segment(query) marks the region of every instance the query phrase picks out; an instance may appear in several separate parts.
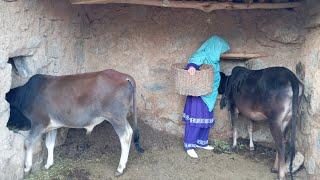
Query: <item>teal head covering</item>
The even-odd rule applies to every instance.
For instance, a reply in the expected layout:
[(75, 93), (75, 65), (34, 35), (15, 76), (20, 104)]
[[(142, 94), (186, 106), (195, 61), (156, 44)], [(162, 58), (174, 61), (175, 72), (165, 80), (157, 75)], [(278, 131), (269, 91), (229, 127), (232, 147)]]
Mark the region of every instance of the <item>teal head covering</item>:
[(211, 94), (207, 95), (201, 97), (206, 104), (210, 112), (213, 110), (218, 93), (218, 89), (220, 82), (220, 63), (219, 65), (221, 53), (222, 54), (229, 50), (230, 48), (228, 44), (225, 40), (220, 37), (216, 36), (211, 36), (208, 40), (204, 42), (198, 50), (194, 53), (193, 53), (189, 59), (189, 63), (193, 63), (199, 66), (203, 64), (208, 64), (213, 66), (214, 74), (213, 90)]

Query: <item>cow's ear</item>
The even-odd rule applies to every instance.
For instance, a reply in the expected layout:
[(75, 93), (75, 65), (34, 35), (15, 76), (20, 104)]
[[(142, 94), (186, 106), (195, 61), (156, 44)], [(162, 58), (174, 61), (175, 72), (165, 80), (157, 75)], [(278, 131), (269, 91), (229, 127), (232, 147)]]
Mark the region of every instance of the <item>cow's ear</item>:
[(221, 72), (220, 73), (221, 79), (225, 79), (226, 77), (225, 73)]

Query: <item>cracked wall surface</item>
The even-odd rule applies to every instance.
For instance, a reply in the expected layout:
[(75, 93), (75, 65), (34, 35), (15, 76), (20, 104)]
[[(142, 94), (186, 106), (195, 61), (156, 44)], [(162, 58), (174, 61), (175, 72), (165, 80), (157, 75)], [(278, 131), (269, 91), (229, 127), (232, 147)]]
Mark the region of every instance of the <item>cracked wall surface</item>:
[[(269, 56), (244, 62), (227, 60), (221, 62), (222, 70), (228, 74), (235, 65), (241, 65), (256, 69), (272, 66), (285, 66), (295, 72), (296, 65), (301, 61), (301, 47), (305, 42), (309, 42), (305, 35), (304, 18), (299, 11), (282, 10), (218, 11), (207, 13), (195, 10), (161, 8), (157, 7), (122, 5), (107, 5), (73, 6), (66, 0), (57, 1), (49, 0), (32, 0), (26, 1), (19, 0), (11, 2), (0, 1), (0, 50), (0, 134), (1, 151), (11, 151), (11, 156), (0, 157), (0, 177), (17, 178), (22, 177), (23, 143), (23, 137), (8, 131), (5, 126), (9, 113), (8, 105), (4, 100), (5, 93), (11, 88), (21, 85), (26, 82), (31, 75), (38, 73), (57, 75), (61, 75), (95, 71), (110, 68), (132, 75), (137, 81), (137, 90), (139, 115), (140, 119), (155, 129), (180, 136), (184, 133), (181, 118), (184, 102), (184, 98), (174, 92), (171, 64), (179, 62), (187, 62), (188, 57), (209, 37), (214, 34), (222, 36), (230, 43), (232, 51), (236, 52), (261, 53)], [(218, 106), (215, 110), (216, 124), (211, 134), (212, 138), (226, 139), (231, 136), (229, 119), (225, 110), (221, 111)], [(261, 142), (272, 142), (269, 131), (265, 124), (255, 124), (254, 140)], [(24, 56), (24, 62), (17, 62), (17, 68), (27, 69), (25, 77), (11, 71), (11, 66), (7, 62), (10, 58)], [(246, 132), (241, 128), (243, 137), (247, 136)], [(11, 138), (16, 143), (11, 144), (7, 140)], [(310, 64), (301, 63), (307, 68)], [(306, 72), (306, 78), (311, 75)]]
[(299, 146), (303, 151), (306, 157), (304, 165), (305, 166), (310, 179), (319, 179), (320, 175), (320, 112), (320, 105), (319, 101), (320, 95), (320, 82), (319, 78), (320, 72), (320, 13), (320, 3), (316, 0), (307, 0), (307, 6), (308, 10), (305, 16), (306, 21), (304, 27), (307, 31), (306, 36), (306, 40), (302, 47), (301, 54), (302, 64), (301, 62), (302, 75), (302, 79), (305, 86), (305, 96), (302, 105), (301, 120), (299, 125), (300, 127), (298, 143)]

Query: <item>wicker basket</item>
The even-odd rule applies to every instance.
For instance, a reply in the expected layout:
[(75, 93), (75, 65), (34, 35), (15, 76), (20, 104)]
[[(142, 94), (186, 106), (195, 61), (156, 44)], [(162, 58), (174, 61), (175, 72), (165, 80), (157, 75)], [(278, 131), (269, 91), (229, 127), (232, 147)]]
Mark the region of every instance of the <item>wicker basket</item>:
[(185, 63), (178, 63), (172, 65), (174, 75), (175, 87), (176, 91), (180, 94), (182, 95), (199, 96), (210, 94), (212, 91), (212, 85), (214, 78), (212, 65), (202, 65), (200, 69), (200, 71), (196, 71), (195, 75), (191, 76), (185, 68), (187, 64)]

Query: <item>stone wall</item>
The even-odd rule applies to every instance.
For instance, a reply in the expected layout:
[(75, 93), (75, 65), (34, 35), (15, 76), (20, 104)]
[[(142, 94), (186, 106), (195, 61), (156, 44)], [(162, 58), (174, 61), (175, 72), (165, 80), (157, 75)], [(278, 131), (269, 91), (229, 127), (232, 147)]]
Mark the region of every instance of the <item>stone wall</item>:
[[(66, 0), (57, 1), (49, 0), (35, 0), (25, 1), (20, 0), (12, 2), (0, 1), (0, 58), (0, 152), (10, 151), (11, 156), (0, 157), (0, 177), (6, 177), (16, 179), (22, 177), (23, 143), (23, 137), (7, 130), (5, 126), (9, 113), (8, 106), (3, 97), (10, 87), (15, 87), (24, 83), (32, 75), (38, 73), (60, 75), (94, 71), (110, 68), (132, 75), (137, 81), (137, 88), (139, 115), (140, 119), (155, 129), (181, 136), (183, 132), (183, 125), (180, 120), (185, 98), (174, 93), (171, 70), (171, 64), (179, 62), (186, 62), (189, 56), (209, 37), (214, 34), (220, 35), (229, 42), (233, 52), (258, 52), (269, 56), (264, 58), (244, 62), (225, 60), (221, 62), (222, 70), (228, 74), (233, 66), (240, 65), (256, 69), (272, 66), (285, 66), (293, 70), (300, 59), (301, 46), (306, 40), (303, 26), (304, 20), (299, 12), (285, 10), (217, 11), (210, 13), (205, 13), (201, 11), (125, 5), (101, 5), (73, 6)], [(215, 112), (217, 119), (216, 125), (212, 133), (212, 137), (225, 139), (230, 137), (230, 124), (225, 111), (220, 111), (217, 105)], [(256, 141), (271, 142), (270, 135), (265, 125), (255, 125), (255, 131), (254, 136)], [(17, 68), (17, 72), (11, 70), (10, 65), (6, 62), (10, 59), (14, 62)], [(242, 136), (246, 136), (246, 132), (242, 132)]]
[(306, 21), (305, 28), (307, 32), (306, 40), (302, 47), (301, 55), (302, 63), (301, 67), (302, 71), (301, 76), (303, 80), (305, 87), (305, 97), (303, 101), (302, 108), (301, 119), (299, 126), (301, 131), (299, 133), (298, 144), (304, 152), (306, 157), (305, 162), (305, 166), (310, 179), (319, 179), (320, 175), (320, 112), (320, 102), (319, 104), (320, 96), (320, 82), (319, 78), (320, 74), (320, 59), (319, 55), (320, 51), (320, 5), (317, 0), (309, 0), (307, 4), (308, 10), (305, 16)]
[[(7, 179), (9, 177), (13, 179), (21, 178), (22, 172), (23, 155), (20, 153), (24, 152), (23, 150), (23, 139), (22, 137), (11, 132), (6, 128), (6, 122), (9, 117), (9, 105), (3, 100), (7, 91), (9, 91), (11, 83), (11, 66), (3, 63), (3, 58), (7, 58), (2, 55), (0, 58), (0, 89), (0, 151), (2, 152), (0, 155), (0, 177)], [(17, 167), (21, 167), (18, 170)], [(6, 167), (10, 166), (10, 168)], [(7, 175), (10, 174), (10, 176)]]
[[(296, 12), (284, 10), (274, 11), (218, 11), (210, 13), (204, 13), (196, 10), (164, 9), (155, 7), (133, 6), (106, 6), (96, 5), (94, 6), (83, 6), (88, 18), (85, 22), (92, 22), (85, 25), (87, 29), (82, 41), (84, 49), (85, 59), (82, 65), (86, 71), (93, 71), (106, 68), (114, 68), (132, 75), (137, 80), (139, 101), (139, 108), (142, 119), (154, 128), (181, 135), (183, 131), (183, 126), (180, 122), (184, 101), (184, 97), (177, 95), (174, 91), (172, 82), (171, 65), (178, 62), (186, 62), (188, 57), (212, 34), (217, 34), (229, 41), (233, 52), (260, 52), (268, 55), (269, 57), (250, 61), (245, 64), (240, 62), (226, 60), (221, 62), (223, 72), (230, 73), (232, 67), (238, 64), (248, 66), (254, 69), (272, 66), (286, 66), (293, 70), (298, 61), (297, 57), (301, 44), (304, 40), (303, 32), (300, 28), (303, 22)], [(217, 108), (216, 113), (218, 121), (212, 136), (223, 138), (229, 137), (230, 126), (225, 113)], [(270, 134), (266, 136), (265, 130), (257, 127), (255, 139), (271, 141)]]

